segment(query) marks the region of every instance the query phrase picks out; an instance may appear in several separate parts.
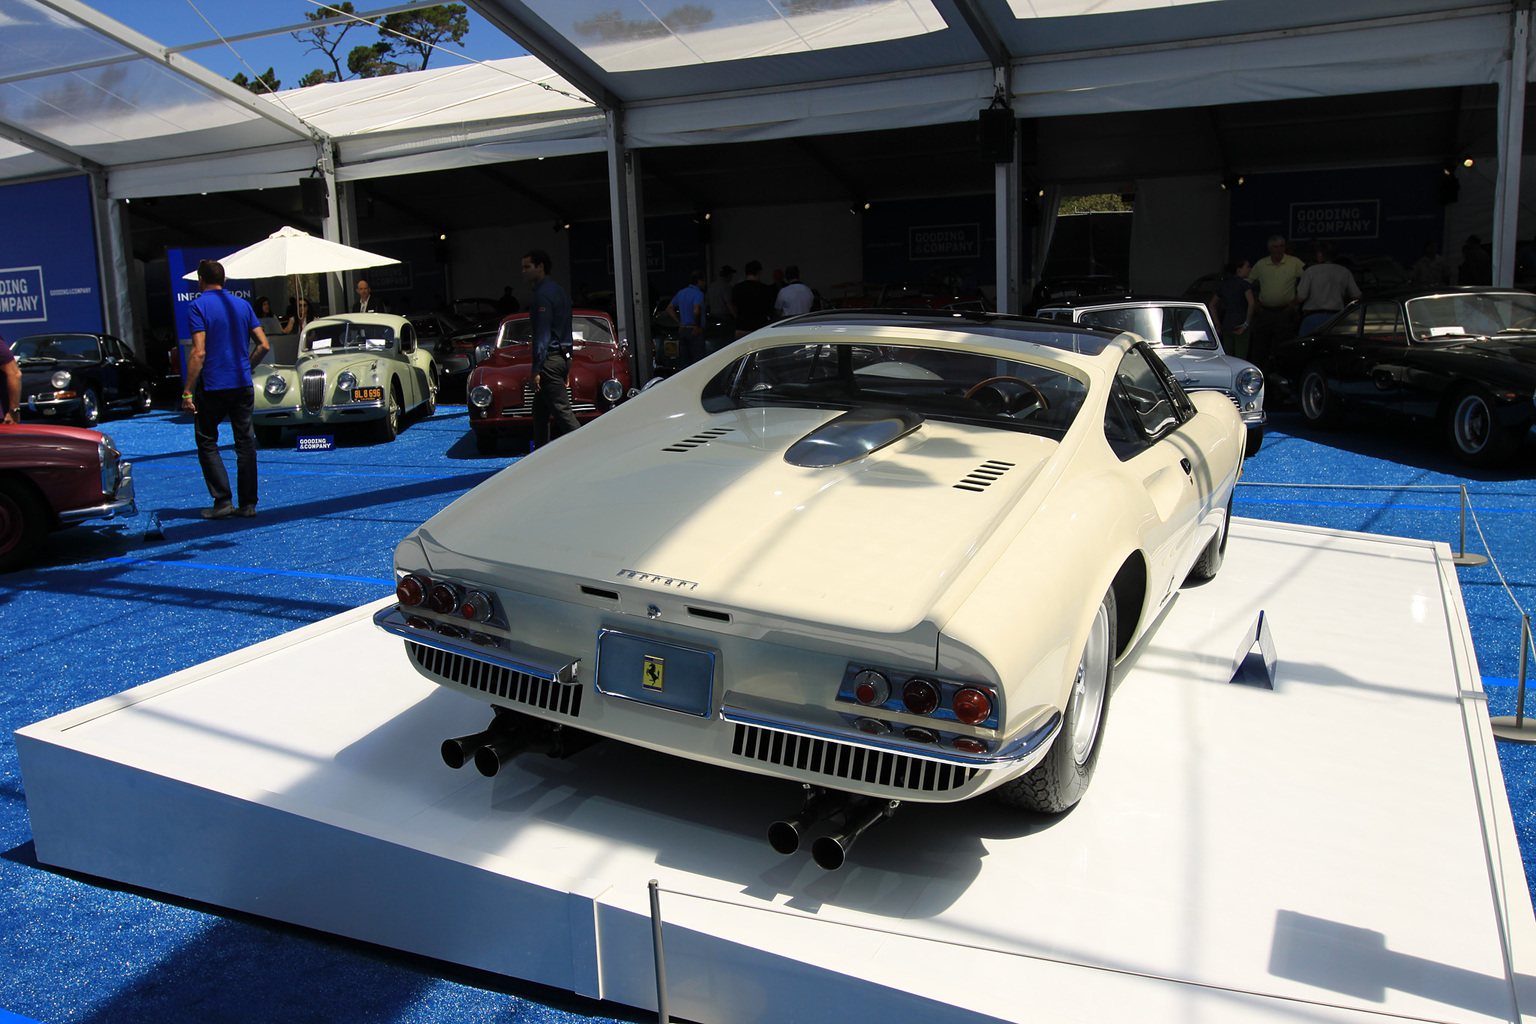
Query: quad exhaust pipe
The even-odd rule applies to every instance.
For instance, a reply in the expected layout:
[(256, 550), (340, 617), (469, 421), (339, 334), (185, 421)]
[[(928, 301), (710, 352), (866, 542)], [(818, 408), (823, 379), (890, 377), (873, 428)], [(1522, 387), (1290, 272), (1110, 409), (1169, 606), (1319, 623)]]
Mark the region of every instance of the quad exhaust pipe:
[(790, 855), (799, 849), (806, 833), (818, 825), (825, 824), (831, 831), (813, 841), (811, 850), (814, 861), (825, 870), (835, 870), (842, 866), (855, 843), (872, 826), (895, 813), (901, 801), (838, 792), (805, 785), (805, 803), (800, 812), (789, 818), (773, 822), (768, 828), (768, 840), (773, 849), (781, 854)]
[(459, 769), (472, 761), (479, 772), (486, 777), (493, 777), (509, 762), (527, 753), (543, 753), (558, 759), (563, 759), (595, 743), (600, 737), (594, 734), (537, 719), (518, 713), (497, 708), (496, 716), (488, 727), (481, 732), (448, 739), (441, 744), (440, 752), (444, 762), (450, 768)]

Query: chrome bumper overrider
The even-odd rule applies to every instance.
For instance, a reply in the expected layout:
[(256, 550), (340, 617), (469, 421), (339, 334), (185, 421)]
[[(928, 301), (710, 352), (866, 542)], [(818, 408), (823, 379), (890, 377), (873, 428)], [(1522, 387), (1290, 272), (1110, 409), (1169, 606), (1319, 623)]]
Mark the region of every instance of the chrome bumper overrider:
[[(931, 744), (907, 739), (893, 734), (878, 738), (852, 727), (828, 722), (808, 723), (804, 716), (773, 712), (763, 707), (766, 703), (728, 693), (719, 715), (725, 721), (793, 735), (825, 740), (879, 752), (897, 753), (911, 757), (986, 771), (1009, 769), (1029, 760), (1059, 732), (1062, 715), (1055, 707), (1042, 706), (1013, 740), (992, 753), (972, 754), (938, 748)], [(749, 708), (743, 705), (746, 700), (757, 706)]]
[(61, 524), (70, 525), (83, 521), (94, 519), (108, 519), (121, 515), (133, 516), (137, 514), (135, 499), (135, 491), (131, 463), (121, 463), (121, 478), (115, 495), (112, 500), (97, 506), (60, 512), (58, 517)]
[[(513, 671), (567, 685), (578, 683), (580, 659), (476, 631), (473, 622), (459, 628), (467, 635), (460, 637), (441, 634), (438, 630), (448, 624), (417, 616), (407, 616), (398, 605), (375, 613), (374, 624), (386, 632), (422, 645), (495, 665)], [(410, 625), (411, 618), (426, 625)]]

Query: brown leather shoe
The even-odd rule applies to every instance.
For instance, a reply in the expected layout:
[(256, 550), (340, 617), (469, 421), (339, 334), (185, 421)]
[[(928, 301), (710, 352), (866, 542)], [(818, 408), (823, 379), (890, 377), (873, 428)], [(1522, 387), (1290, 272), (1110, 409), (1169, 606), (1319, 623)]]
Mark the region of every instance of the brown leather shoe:
[(243, 505), (239, 507), (235, 514), (240, 517), (245, 518), (254, 518), (257, 514), (257, 509), (255, 504)]
[(201, 517), (207, 519), (220, 519), (227, 518), (235, 514), (235, 507), (230, 503), (224, 503), (208, 508), (204, 508), (200, 510)]

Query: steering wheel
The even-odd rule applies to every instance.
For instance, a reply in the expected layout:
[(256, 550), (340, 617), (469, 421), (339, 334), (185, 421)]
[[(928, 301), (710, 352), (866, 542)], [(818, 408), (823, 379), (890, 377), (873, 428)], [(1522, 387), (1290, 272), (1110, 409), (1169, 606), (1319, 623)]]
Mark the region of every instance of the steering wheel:
[(994, 414), (1015, 414), (1029, 404), (1025, 399), (1032, 398), (1042, 411), (1050, 408), (1048, 400), (1038, 387), (1028, 381), (1012, 376), (998, 376), (981, 381), (966, 392), (965, 398), (975, 400), (988, 412)]

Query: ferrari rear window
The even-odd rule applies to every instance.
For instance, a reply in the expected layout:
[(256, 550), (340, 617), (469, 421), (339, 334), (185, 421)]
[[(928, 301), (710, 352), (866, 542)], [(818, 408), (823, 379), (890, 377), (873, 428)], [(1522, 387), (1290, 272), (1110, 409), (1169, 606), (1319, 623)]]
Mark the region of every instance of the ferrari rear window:
[(734, 362), (708, 383), (702, 397), (706, 407), (714, 410), (779, 404), (844, 409), (881, 407), (907, 410), (929, 418), (1060, 436), (1067, 430), (1086, 398), (1086, 385), (1075, 377), (1049, 366), (948, 349), (850, 343), (810, 343), (761, 349)]

